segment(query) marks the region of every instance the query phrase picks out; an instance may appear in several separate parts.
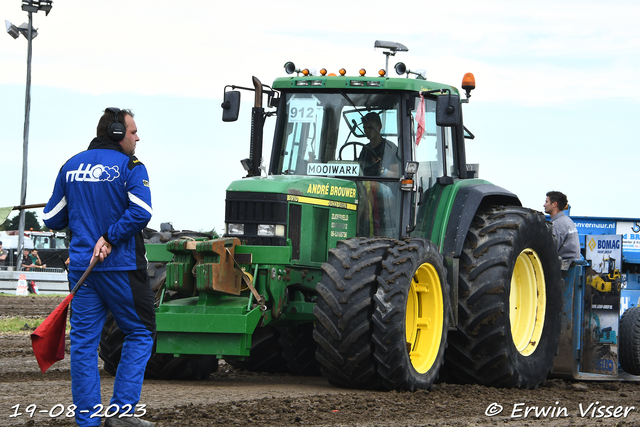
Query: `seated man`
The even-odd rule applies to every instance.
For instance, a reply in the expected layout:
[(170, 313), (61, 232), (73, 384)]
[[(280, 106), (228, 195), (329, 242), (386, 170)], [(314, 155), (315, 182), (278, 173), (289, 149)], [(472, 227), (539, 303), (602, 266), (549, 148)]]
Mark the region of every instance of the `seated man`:
[(24, 249), (23, 251), (22, 268), (25, 272), (26, 271), (32, 270), (30, 269), (34, 267), (33, 261), (30, 255), (30, 250), (28, 249)]
[(34, 248), (31, 252), (30, 256), (32, 261), (33, 266), (36, 268), (46, 268), (46, 264), (43, 264), (38, 254), (38, 250)]
[(358, 158), (363, 168), (363, 175), (368, 176), (380, 176), (399, 177), (400, 167), (401, 161), (397, 146), (392, 142), (382, 137), (381, 133), (382, 125), (380, 117), (376, 112), (370, 112), (363, 117), (362, 123), (364, 132), (370, 142), (364, 146)]

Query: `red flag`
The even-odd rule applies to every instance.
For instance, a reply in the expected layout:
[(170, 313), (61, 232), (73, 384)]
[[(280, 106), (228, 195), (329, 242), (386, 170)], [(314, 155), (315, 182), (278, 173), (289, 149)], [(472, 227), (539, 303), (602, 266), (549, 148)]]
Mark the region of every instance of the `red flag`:
[(417, 130), (416, 133), (416, 146), (419, 144), (425, 131), (425, 106), (424, 97), (422, 93), (420, 93), (421, 100), (416, 113)]
[(93, 257), (89, 266), (77, 283), (71, 292), (31, 335), (32, 347), (35, 356), (42, 373), (45, 373), (48, 368), (56, 362), (64, 359), (65, 349), (66, 322), (67, 318), (68, 307), (75, 294), (95, 266), (99, 259), (98, 257)]
[(63, 301), (43, 322), (31, 335), (32, 346), (37, 362), (43, 374), (47, 369), (57, 361), (64, 359), (65, 347), (65, 334), (67, 318), (68, 306), (74, 295), (70, 293)]

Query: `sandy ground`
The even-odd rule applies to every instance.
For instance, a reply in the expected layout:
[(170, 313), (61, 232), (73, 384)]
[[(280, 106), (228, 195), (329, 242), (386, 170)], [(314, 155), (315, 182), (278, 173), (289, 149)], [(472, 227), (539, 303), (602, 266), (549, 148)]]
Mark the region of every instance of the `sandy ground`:
[[(332, 387), (323, 377), (298, 377), (285, 374), (274, 375), (260, 374), (237, 370), (221, 362), (219, 370), (204, 381), (184, 382), (145, 380), (141, 403), (146, 405), (145, 419), (156, 422), (158, 426), (239, 426), (252, 425), (275, 426), (285, 425), (326, 426), (485, 426), (493, 425), (528, 426), (640, 426), (640, 383), (594, 382), (575, 383), (555, 379), (536, 390), (495, 389), (476, 385), (436, 384), (432, 390), (415, 392), (384, 392), (349, 390)], [(45, 426), (73, 426), (73, 420), (65, 417), (66, 408), (71, 405), (69, 356), (57, 363), (45, 374), (41, 374), (32, 352), (28, 331), (21, 334), (0, 335), (0, 426), (26, 425)], [(0, 295), (0, 316), (46, 316), (63, 298), (8, 297)], [(101, 370), (103, 403), (108, 404), (114, 380), (109, 374)]]

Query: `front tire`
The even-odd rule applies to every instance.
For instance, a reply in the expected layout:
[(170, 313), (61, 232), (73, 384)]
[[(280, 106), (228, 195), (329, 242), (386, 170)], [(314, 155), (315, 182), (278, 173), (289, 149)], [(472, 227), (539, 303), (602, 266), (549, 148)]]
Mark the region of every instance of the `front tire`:
[(387, 250), (394, 241), (390, 239), (380, 238), (354, 238), (338, 242), (336, 248), (330, 250), (327, 262), (322, 265), (323, 276), (321, 281), (317, 284), (318, 302), (313, 311), (316, 321), (313, 337), (317, 344), (316, 358), (320, 362), (322, 374), (334, 385), (348, 388), (371, 389), (380, 387), (380, 379), (376, 372), (376, 364), (373, 355), (372, 331), (373, 327), (371, 322), (374, 308), (373, 297), (377, 289), (377, 277), (381, 271), (381, 262), (386, 256)]
[(551, 369), (558, 345), (562, 307), (560, 263), (550, 225), (541, 213), (521, 207), (494, 207), (478, 210), (467, 235), (460, 259), (459, 292), (459, 329), (449, 334), (449, 347), (445, 355), (450, 375), (460, 381), (500, 387), (536, 388), (545, 381)]
[(396, 244), (390, 251), (383, 265), (375, 298), (376, 308), (373, 316), (374, 326), (375, 357), (378, 363), (378, 372), (384, 386), (391, 390), (402, 390), (430, 389), (437, 377), (444, 358), (450, 314), (449, 289), (446, 279), (446, 272), (441, 255), (433, 243), (423, 239), (410, 239)]

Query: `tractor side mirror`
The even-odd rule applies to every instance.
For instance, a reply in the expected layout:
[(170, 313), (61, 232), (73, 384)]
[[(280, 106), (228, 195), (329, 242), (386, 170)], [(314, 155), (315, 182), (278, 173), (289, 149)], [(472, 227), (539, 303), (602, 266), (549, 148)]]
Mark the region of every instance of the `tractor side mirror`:
[(459, 125), (461, 120), (461, 105), (459, 95), (450, 93), (448, 94), (441, 95), (437, 97), (436, 112), (436, 124), (439, 126), (450, 127)]
[(225, 122), (229, 122), (236, 121), (239, 115), (240, 101), (240, 91), (228, 91), (224, 93), (224, 102), (220, 105), (223, 109), (222, 120)]

